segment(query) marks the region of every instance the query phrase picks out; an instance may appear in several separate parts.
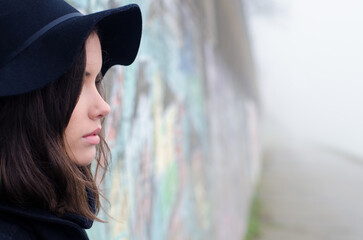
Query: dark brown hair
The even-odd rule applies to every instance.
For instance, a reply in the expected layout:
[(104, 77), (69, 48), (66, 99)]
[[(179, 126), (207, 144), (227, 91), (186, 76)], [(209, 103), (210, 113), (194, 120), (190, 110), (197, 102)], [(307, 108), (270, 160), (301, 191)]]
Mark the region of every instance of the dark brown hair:
[[(92, 220), (97, 219), (95, 215), (100, 209), (99, 192), (91, 170), (91, 166), (77, 166), (67, 154), (64, 141), (64, 133), (77, 102), (82, 88), (86, 59), (85, 46), (83, 46), (78, 56), (69, 70), (56, 81), (40, 89), (21, 95), (4, 97), (0, 97), (0, 201), (4, 201), (23, 208), (40, 208), (48, 210), (57, 215), (68, 213), (82, 215)], [(97, 148), (95, 177), (99, 169), (103, 168), (101, 176), (103, 177), (108, 165), (109, 149), (101, 133), (100, 135), (101, 141)], [(94, 198), (95, 206), (95, 213), (90, 209), (89, 204), (90, 198)]]

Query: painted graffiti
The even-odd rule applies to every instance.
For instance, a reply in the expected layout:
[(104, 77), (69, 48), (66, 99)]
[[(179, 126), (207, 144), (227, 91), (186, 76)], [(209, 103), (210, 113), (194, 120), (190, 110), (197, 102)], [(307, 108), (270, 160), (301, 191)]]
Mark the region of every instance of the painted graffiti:
[[(218, 22), (214, 9), (208, 1), (186, 1), (146, 0), (138, 3), (142, 10), (144, 22), (143, 35), (139, 54), (134, 64), (128, 67), (114, 67), (105, 76), (105, 87), (112, 112), (106, 121), (107, 140), (112, 151), (112, 162), (108, 173), (101, 186), (103, 192), (108, 201), (104, 201), (104, 210), (99, 217), (109, 223), (95, 223), (89, 233), (92, 239), (151, 239), (155, 240), (168, 239), (176, 240), (195, 239), (242, 239), (246, 227), (249, 202), (253, 190), (254, 180), (258, 174), (258, 111), (255, 99), (242, 92), (235, 84), (246, 76), (236, 77), (223, 59), (223, 53), (218, 47), (215, 26)], [(131, 1), (93, 0), (88, 1), (74, 0), (71, 3), (85, 12), (95, 11), (126, 4)], [(203, 12), (214, 21), (207, 26), (198, 13)]]

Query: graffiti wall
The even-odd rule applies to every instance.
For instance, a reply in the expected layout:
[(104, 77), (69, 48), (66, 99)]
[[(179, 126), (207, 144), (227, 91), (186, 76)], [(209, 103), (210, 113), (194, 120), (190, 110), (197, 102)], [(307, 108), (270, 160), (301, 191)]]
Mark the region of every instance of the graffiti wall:
[[(107, 95), (112, 111), (106, 122), (107, 139), (112, 151), (112, 163), (101, 188), (108, 201), (103, 201), (105, 210), (99, 217), (109, 223), (96, 223), (89, 232), (91, 239), (151, 239), (155, 240), (170, 239), (180, 240), (193, 239), (242, 239), (246, 229), (249, 203), (259, 168), (258, 123), (258, 98), (245, 26), (242, 2), (237, 0), (222, 1), (158, 0), (138, 1), (143, 14), (143, 35), (139, 54), (134, 64), (128, 67), (115, 67), (107, 73), (105, 83)], [(126, 4), (132, 1), (103, 0), (72, 0), (72, 4), (86, 13)]]

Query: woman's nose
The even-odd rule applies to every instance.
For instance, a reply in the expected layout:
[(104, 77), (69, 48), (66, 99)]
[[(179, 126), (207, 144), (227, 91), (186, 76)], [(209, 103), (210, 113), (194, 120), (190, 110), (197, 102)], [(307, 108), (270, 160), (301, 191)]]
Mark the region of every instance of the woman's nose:
[(101, 119), (105, 117), (109, 114), (111, 110), (109, 105), (98, 92), (96, 97), (95, 95), (92, 111), (91, 109), (90, 113), (91, 115), (90, 117), (93, 119)]

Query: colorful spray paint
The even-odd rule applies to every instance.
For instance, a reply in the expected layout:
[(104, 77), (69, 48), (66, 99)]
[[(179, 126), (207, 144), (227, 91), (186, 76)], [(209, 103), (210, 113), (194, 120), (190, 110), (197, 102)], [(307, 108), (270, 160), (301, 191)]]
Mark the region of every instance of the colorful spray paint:
[[(175, 240), (198, 239), (242, 239), (246, 228), (249, 203), (259, 169), (258, 124), (258, 106), (256, 89), (252, 87), (254, 83), (252, 66), (243, 19), (243, 9), (240, 1), (227, 1), (237, 6), (232, 13), (229, 6), (223, 8), (242, 22), (234, 22), (239, 31), (227, 31), (231, 38), (236, 38), (233, 33), (238, 34), (239, 44), (247, 47), (242, 50), (238, 49), (231, 55), (224, 43), (221, 27), (223, 16), (220, 16), (220, 5), (210, 1), (154, 0), (146, 0), (139, 3), (143, 14), (143, 35), (139, 54), (134, 64), (128, 67), (115, 67), (108, 72), (105, 81), (108, 99), (113, 111), (106, 121), (107, 139), (112, 151), (112, 162), (108, 173), (101, 186), (102, 190), (109, 202), (104, 201), (105, 213), (101, 212), (99, 217), (109, 222), (105, 224), (96, 222), (89, 232), (91, 239), (150, 239), (155, 240), (170, 239)], [(131, 1), (87, 1), (75, 0), (69, 2), (86, 11), (94, 11), (129, 3)], [(241, 59), (240, 70), (228, 63), (230, 58)]]

